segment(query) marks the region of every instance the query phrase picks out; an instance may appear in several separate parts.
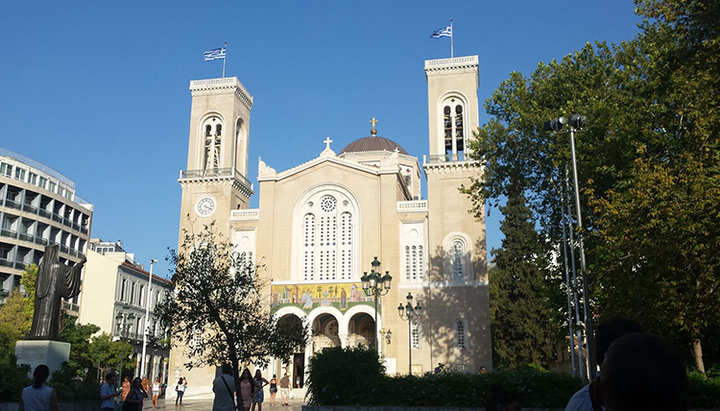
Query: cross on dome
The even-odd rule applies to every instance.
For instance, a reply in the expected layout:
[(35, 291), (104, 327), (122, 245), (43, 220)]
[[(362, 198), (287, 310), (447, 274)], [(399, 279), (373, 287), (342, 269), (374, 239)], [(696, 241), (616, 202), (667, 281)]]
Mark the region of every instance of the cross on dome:
[(330, 143), (331, 143), (334, 141), (329, 138), (331, 137), (328, 137), (322, 142), (326, 144), (326, 150), (330, 150)]
[(374, 116), (373, 116), (371, 121), (370, 122), (372, 125), (371, 134), (372, 136), (376, 136), (377, 135), (377, 131), (374, 125), (380, 121), (376, 120)]

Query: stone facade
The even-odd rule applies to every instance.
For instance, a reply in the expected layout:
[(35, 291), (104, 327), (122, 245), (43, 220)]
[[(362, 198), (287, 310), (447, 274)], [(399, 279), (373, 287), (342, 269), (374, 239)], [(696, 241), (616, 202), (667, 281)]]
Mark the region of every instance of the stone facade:
[[(236, 78), (194, 81), (190, 85), (193, 97), (187, 170), (181, 172), (180, 180), (182, 187), (181, 230), (197, 229), (211, 221), (243, 252), (263, 265), (259, 274), (271, 280), (267, 293), (270, 307), (278, 318), (288, 317), (309, 323), (313, 332), (309, 345), (285, 365), (273, 360), (265, 375), (291, 373), (294, 385), (304, 385), (306, 364), (313, 353), (327, 347), (378, 343), (389, 373), (424, 373), (441, 363), (468, 372), (492, 368), (491, 357), (484, 219), (478, 221), (469, 213), (471, 202), (458, 188), (483, 172), (479, 164), (467, 158), (467, 140), (478, 125), (477, 56), (425, 61), (428, 88), (429, 154), (422, 163), (391, 140), (377, 136), (377, 129), (335, 154), (328, 139), (318, 157), (280, 172), (258, 159), (259, 209), (247, 209), (254, 188), (245, 178), (247, 167), (248, 128), (252, 97)], [(380, 272), (389, 272), (393, 278), (390, 291), (379, 299), (376, 328), (373, 298), (364, 295), (360, 279), (375, 257), (381, 262)], [(170, 373), (188, 377), (199, 393), (207, 390), (215, 374), (215, 369), (183, 369), (184, 354), (181, 347), (171, 353)], [(398, 316), (398, 304), (405, 304), (408, 292), (424, 308), (412, 327)], [(426, 174), (428, 200), (421, 199), (421, 170)], [(211, 93), (204, 84), (216, 85)]]

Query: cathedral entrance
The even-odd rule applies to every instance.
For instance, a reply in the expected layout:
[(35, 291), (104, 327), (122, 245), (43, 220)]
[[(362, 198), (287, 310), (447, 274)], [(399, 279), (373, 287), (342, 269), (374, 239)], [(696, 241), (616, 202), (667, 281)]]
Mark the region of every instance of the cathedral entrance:
[(375, 341), (375, 321), (368, 313), (358, 313), (351, 317), (348, 324), (348, 346), (354, 347), (362, 345), (366, 347), (374, 347)]
[[(291, 387), (302, 388), (304, 384), (304, 376), (305, 360), (304, 347), (292, 355), (292, 359), (290, 364), (288, 364), (291, 368), (290, 377), (291, 375)], [(278, 319), (278, 325), (283, 328), (296, 329), (301, 330), (303, 326), (302, 320), (297, 316), (293, 314), (286, 314)], [(281, 377), (285, 372), (280, 372)], [(286, 367), (285, 371), (288, 371)]]
[(339, 347), (341, 344), (338, 332), (338, 321), (332, 314), (321, 314), (313, 321), (312, 330), (312, 352), (313, 354), (326, 348)]

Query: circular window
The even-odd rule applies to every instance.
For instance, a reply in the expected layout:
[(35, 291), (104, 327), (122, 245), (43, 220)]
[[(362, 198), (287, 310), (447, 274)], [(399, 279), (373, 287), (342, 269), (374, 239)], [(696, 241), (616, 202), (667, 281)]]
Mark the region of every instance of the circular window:
[(333, 196), (327, 195), (323, 196), (320, 200), (320, 207), (322, 211), (329, 212), (334, 211), (336, 207), (336, 200)]

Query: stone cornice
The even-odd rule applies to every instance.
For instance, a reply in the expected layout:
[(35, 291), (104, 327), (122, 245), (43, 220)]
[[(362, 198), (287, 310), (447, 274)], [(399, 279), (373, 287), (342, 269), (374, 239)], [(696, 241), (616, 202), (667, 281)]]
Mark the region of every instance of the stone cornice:
[(250, 94), (236, 77), (227, 77), (225, 78), (221, 78), (190, 81), (190, 89), (192, 96), (211, 95), (234, 93), (237, 98), (249, 109), (251, 109), (253, 105), (253, 98)]
[(201, 177), (180, 178), (177, 180), (181, 185), (206, 184), (217, 184), (217, 185), (230, 183), (233, 189), (241, 192), (248, 200), (254, 193), (252, 185), (248, 186), (242, 181), (232, 176), (205, 176)]
[(477, 72), (479, 64), (478, 55), (473, 56), (459, 57), (453, 58), (445, 59), (425, 60), (425, 71), (427, 75), (445, 72)]
[[(340, 158), (336, 157), (319, 157), (282, 172), (278, 173), (275, 176), (266, 174), (258, 177), (258, 181), (278, 181), (299, 173), (323, 162), (329, 162), (348, 167), (375, 175), (385, 174), (380, 172), (380, 168), (371, 167)], [(393, 172), (398, 173), (399, 169)]]
[(476, 170), (481, 171), (482, 169), (481, 163), (478, 161), (456, 161), (452, 162), (432, 162), (423, 164), (423, 168), (426, 173), (435, 172), (441, 173), (444, 172), (458, 170)]

